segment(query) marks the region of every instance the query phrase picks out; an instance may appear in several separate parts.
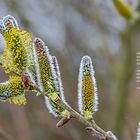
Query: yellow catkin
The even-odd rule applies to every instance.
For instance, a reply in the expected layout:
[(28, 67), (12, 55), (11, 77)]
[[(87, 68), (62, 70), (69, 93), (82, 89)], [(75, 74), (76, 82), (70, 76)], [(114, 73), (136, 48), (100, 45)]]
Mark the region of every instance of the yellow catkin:
[(96, 82), (94, 74), (94, 71), (91, 59), (89, 56), (83, 56), (82, 60), (81, 61), (79, 72), (78, 85), (78, 105), (80, 113), (87, 119), (92, 119), (93, 115), (98, 109), (98, 102), (97, 89)]
[(0, 100), (3, 101), (9, 101), (11, 103), (20, 105), (22, 104), (26, 104), (26, 100), (24, 92), (25, 90), (24, 84), (23, 83), (21, 77), (17, 76), (10, 76), (9, 80), (8, 81), (4, 83), (0, 83)]
[[(51, 66), (52, 65), (50, 61), (50, 57), (51, 57), (48, 51), (48, 48), (45, 46), (44, 45), (42, 41), (41, 41), (38, 39), (38, 43), (36, 43), (37, 41), (35, 43), (34, 48), (35, 46), (36, 60), (37, 58), (36, 62), (38, 71), (38, 80), (40, 83), (40, 87), (43, 89), (40, 89), (46, 92), (46, 93), (51, 95), (51, 94), (56, 92), (55, 84), (54, 83), (53, 72)], [(39, 42), (40, 41), (40, 44)]]
[(13, 66), (14, 67), (12, 59), (12, 55), (10, 51), (7, 49), (5, 49), (2, 55), (2, 66), (7, 74), (8, 73), (11, 71), (12, 71)]
[(51, 101), (51, 100), (56, 101), (60, 95), (56, 88), (54, 74), (56, 74), (55, 70), (54, 72), (52, 57), (49, 53), (48, 47), (44, 45), (43, 41), (38, 38), (36, 38), (34, 42), (34, 46), (36, 58), (36, 65), (38, 76), (37, 74), (40, 90), (46, 93), (48, 97), (45, 97), (45, 102), (50, 112), (51, 113), (55, 116), (62, 116), (69, 117), (70, 115), (71, 114), (67, 111), (60, 105), (56, 103)]
[(94, 88), (92, 79), (90, 75), (88, 76), (84, 76), (82, 80), (82, 85), (83, 99), (83, 108), (86, 118), (90, 118), (87, 116), (91, 116), (93, 111), (93, 106), (94, 106), (93, 102), (94, 92)]
[(21, 94), (23, 95), (17, 95), (12, 97), (8, 99), (9, 102), (14, 104), (21, 105), (25, 105), (26, 104), (26, 100), (25, 95)]
[(24, 85), (23, 85), (21, 77), (17, 76), (10, 76), (9, 80), (8, 81), (8, 87), (10, 88), (13, 95), (18, 95), (22, 93), (23, 93), (24, 89)]
[(24, 93), (24, 83), (23, 85), (21, 77), (17, 76), (10, 76), (10, 79), (8, 81), (8, 87), (10, 90), (12, 94), (12, 96), (13, 97), (9, 98), (9, 102), (12, 103), (21, 105), (19, 104), (26, 104), (26, 99)]
[[(4, 32), (4, 36), (6, 43), (6, 50), (7, 48), (6, 53), (7, 51), (7, 50), (11, 53), (11, 57), (9, 61), (13, 60), (11, 65), (17, 72), (22, 74), (23, 73), (24, 73), (27, 67), (27, 66), (31, 65), (32, 59), (32, 39), (29, 33), (25, 31), (20, 30), (19, 28), (13, 27), (12, 26), (10, 27)], [(3, 65), (5, 62), (4, 68), (7, 69), (8, 69), (9, 65), (6, 65), (8, 61), (7, 58), (5, 61), (5, 56), (3, 56)]]
[(131, 19), (136, 19), (138, 17), (138, 13), (132, 9), (131, 5), (127, 4), (129, 3), (124, 2), (121, 0), (113, 0), (114, 6), (115, 6), (117, 10), (120, 14), (122, 16), (126, 19), (130, 20)]

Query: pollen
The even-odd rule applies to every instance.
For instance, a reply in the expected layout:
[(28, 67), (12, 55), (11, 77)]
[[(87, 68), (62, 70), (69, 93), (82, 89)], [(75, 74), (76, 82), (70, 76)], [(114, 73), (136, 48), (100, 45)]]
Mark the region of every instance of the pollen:
[(6, 72), (9, 72), (14, 69), (14, 71), (15, 71), (20, 74), (24, 74), (28, 66), (32, 65), (33, 63), (33, 53), (32, 42), (32, 38), (29, 32), (22, 30), (19, 28), (17, 23), (14, 17), (13, 17), (9, 15), (3, 18), (1, 22), (2, 22), (1, 25), (3, 29), (3, 34), (2, 34), (5, 40), (6, 44), (6, 48), (2, 57), (2, 65)]
[[(12, 68), (14, 68), (17, 72), (21, 74), (25, 72), (27, 66), (29, 66), (31, 62), (28, 61), (31, 60), (30, 52), (32, 51), (28, 50), (32, 47), (31, 46), (32, 39), (29, 33), (25, 31), (21, 31), (20, 29), (11, 27), (12, 28), (10, 28), (4, 33), (4, 37), (6, 42), (6, 48), (7, 50), (4, 52), (6, 52), (6, 54), (8, 49), (8, 54), (9, 52), (10, 53), (9, 57), (9, 61), (13, 64), (11, 64)], [(7, 61), (8, 60), (4, 60), (5, 57), (6, 56), (3, 56), (3, 61), (4, 61), (5, 65), (2, 67), (5, 67), (7, 70), (8, 65), (6, 65), (5, 61)], [(12, 63), (11, 61), (12, 59)]]

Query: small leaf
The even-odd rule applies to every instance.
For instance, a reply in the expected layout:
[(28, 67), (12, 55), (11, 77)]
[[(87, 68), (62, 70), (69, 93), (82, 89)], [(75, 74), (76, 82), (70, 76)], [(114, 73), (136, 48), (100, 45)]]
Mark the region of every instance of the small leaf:
[(94, 72), (91, 59), (89, 56), (84, 56), (81, 61), (79, 73), (78, 88), (78, 105), (80, 113), (87, 119), (92, 119), (92, 117), (93, 113), (97, 111), (98, 109), (98, 104), (97, 89), (96, 82), (94, 74)]

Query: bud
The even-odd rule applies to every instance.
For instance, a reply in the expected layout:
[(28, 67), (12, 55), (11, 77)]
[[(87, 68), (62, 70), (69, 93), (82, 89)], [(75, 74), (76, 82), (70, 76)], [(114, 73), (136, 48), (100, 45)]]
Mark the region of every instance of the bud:
[(121, 16), (122, 16), (126, 19), (128, 20), (133, 19), (137, 19), (138, 17), (138, 13), (134, 10), (132, 9), (131, 5), (127, 4), (129, 3), (124, 2), (121, 0), (113, 0), (114, 5), (117, 10)]
[(6, 15), (8, 16), (3, 17), (3, 23), (6, 25), (4, 26), (8, 28), (9, 27), (14, 27), (18, 28), (18, 24), (16, 20), (13, 16), (10, 15)]
[(93, 113), (97, 111), (98, 109), (98, 104), (97, 89), (96, 82), (94, 74), (94, 72), (91, 59), (89, 56), (84, 56), (81, 61), (79, 73), (78, 86), (78, 104), (80, 113), (87, 119), (92, 119), (92, 117)]

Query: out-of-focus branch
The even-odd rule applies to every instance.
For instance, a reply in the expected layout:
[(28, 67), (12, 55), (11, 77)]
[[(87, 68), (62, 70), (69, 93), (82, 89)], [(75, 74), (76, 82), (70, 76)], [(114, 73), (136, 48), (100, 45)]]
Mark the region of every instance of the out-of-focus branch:
[(122, 34), (122, 40), (123, 44), (122, 49), (122, 55), (120, 63), (121, 63), (121, 68), (118, 74), (117, 85), (116, 95), (117, 97), (117, 102), (115, 118), (114, 132), (119, 136), (119, 139), (122, 139), (122, 136), (125, 119), (125, 111), (127, 108), (129, 93), (129, 83), (132, 76), (134, 69), (133, 71), (132, 55), (133, 51), (132, 50), (132, 45), (131, 41), (132, 39), (131, 37), (133, 28), (132, 27), (128, 27)]
[(0, 139), (3, 140), (14, 140), (13, 136), (12, 138), (11, 136), (12, 135), (10, 135), (4, 131), (4, 130), (0, 128)]

